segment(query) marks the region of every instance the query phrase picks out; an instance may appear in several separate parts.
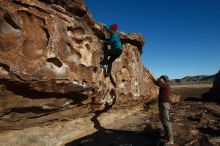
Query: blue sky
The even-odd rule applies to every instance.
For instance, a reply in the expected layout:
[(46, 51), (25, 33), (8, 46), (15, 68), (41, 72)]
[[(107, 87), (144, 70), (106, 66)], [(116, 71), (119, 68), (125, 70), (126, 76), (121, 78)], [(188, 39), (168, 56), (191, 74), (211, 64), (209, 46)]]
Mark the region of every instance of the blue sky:
[(142, 62), (146, 68), (150, 68), (151, 72), (157, 77), (163, 74), (165, 74), (172, 78), (181, 78), (190, 75), (209, 75), (217, 73), (220, 68), (220, 0), (138, 0), (134, 1), (130, 0), (84, 0), (93, 16), (96, 21), (102, 23), (108, 24), (117, 23), (119, 26), (119, 31), (141, 33), (145, 38), (145, 45), (143, 49)]

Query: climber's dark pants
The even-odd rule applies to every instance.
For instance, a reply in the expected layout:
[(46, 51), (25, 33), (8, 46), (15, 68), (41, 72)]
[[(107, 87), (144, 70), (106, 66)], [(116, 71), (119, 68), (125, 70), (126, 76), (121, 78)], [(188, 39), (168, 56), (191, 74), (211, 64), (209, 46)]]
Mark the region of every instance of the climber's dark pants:
[[(111, 72), (112, 67), (112, 63), (122, 54), (122, 49), (110, 49), (112, 50), (105, 49), (104, 52), (104, 57), (102, 61), (101, 62), (102, 65), (108, 65), (107, 75), (108, 74), (112, 73)], [(109, 55), (110, 57), (108, 60)]]

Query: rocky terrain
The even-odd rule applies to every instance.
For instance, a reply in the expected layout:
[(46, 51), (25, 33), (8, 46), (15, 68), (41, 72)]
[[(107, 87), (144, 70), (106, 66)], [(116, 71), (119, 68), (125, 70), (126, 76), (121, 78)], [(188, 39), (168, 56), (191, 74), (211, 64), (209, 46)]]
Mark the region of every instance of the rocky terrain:
[[(102, 41), (110, 36), (101, 24), (96, 23), (88, 9), (82, 0), (0, 0), (0, 145), (7, 146), (45, 146), (78, 145), (101, 146), (110, 145), (123, 146), (159, 145), (160, 135), (161, 128), (156, 109), (150, 107), (147, 111), (141, 108), (143, 103), (148, 103), (158, 95), (158, 89), (148, 77), (146, 69), (142, 64), (141, 59), (141, 54), (144, 43), (144, 38), (141, 34), (131, 33), (127, 34), (120, 31), (121, 40), (123, 44), (123, 52), (120, 58), (114, 62), (111, 76), (106, 78), (104, 75), (106, 70), (100, 68), (100, 62), (103, 57), (103, 46)], [(176, 101), (174, 96), (175, 105), (172, 115), (176, 145), (219, 145), (219, 104), (211, 101), (207, 102), (195, 100), (180, 102)], [(106, 105), (103, 110), (95, 113), (91, 113), (91, 109), (94, 99), (103, 101)], [(211, 90), (216, 94), (219, 89), (219, 76), (217, 76)]]
[[(214, 102), (194, 101), (190, 100), (178, 103), (173, 106), (173, 110), (171, 113), (171, 120), (173, 129), (174, 137), (174, 146), (216, 146), (220, 145), (220, 126), (219, 122), (220, 118), (220, 108), (219, 104)], [(120, 121), (120, 123), (116, 125), (116, 124), (106, 127), (99, 128), (99, 132), (93, 134), (79, 139), (69, 143), (65, 146), (129, 146), (157, 146), (162, 145), (160, 142), (160, 134), (163, 133), (162, 128), (162, 124), (160, 123), (156, 105), (151, 105), (149, 109), (139, 109), (133, 114)]]
[[(58, 1), (52, 0), (0, 0), (0, 107), (0, 140), (3, 145), (61, 145), (80, 137), (95, 131), (95, 129), (89, 130), (81, 134), (74, 133), (74, 127), (77, 126), (77, 119), (89, 119), (94, 114), (90, 113), (93, 100), (99, 100), (105, 103), (110, 110), (118, 110), (129, 109), (142, 103), (149, 101), (157, 95), (157, 88), (148, 77), (146, 70), (141, 62), (141, 54), (144, 43), (144, 38), (141, 34), (131, 33), (127, 34), (120, 31), (121, 40), (123, 44), (123, 52), (120, 58), (113, 63), (112, 76), (105, 78), (105, 70), (100, 68), (100, 62), (103, 57), (103, 46), (102, 41), (110, 36), (103, 26), (95, 22), (91, 14), (82, 0), (62, 0)], [(107, 126), (114, 121), (114, 119), (106, 121)], [(104, 115), (103, 120), (111, 118), (109, 115)], [(72, 127), (67, 132), (67, 128), (62, 129), (61, 126), (66, 127)], [(90, 119), (87, 124), (91, 123)]]

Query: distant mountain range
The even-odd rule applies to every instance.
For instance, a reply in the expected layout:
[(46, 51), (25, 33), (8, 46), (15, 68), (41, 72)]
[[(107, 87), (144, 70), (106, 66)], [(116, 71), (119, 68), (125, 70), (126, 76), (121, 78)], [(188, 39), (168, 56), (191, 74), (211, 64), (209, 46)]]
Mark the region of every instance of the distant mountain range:
[(195, 76), (187, 76), (181, 79), (175, 79), (171, 80), (171, 83), (175, 84), (182, 83), (211, 83), (213, 82), (216, 75), (209, 75), (211, 76), (205, 75), (199, 75)]

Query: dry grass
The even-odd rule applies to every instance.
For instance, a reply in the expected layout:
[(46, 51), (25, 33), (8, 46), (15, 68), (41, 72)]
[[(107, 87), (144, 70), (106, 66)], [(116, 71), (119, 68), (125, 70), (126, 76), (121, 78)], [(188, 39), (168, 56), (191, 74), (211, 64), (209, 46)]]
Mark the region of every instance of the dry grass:
[(172, 94), (181, 95), (182, 98), (193, 97), (201, 97), (201, 94), (208, 91), (212, 86), (212, 84), (188, 84), (188, 85), (186, 84), (184, 85), (176, 85), (172, 86)]

